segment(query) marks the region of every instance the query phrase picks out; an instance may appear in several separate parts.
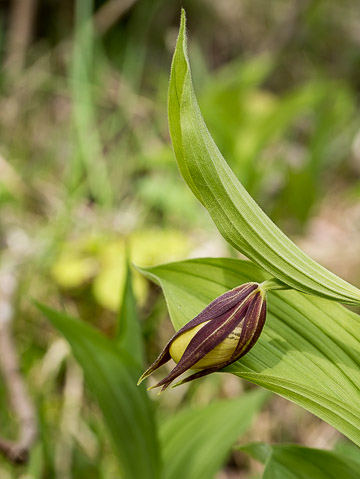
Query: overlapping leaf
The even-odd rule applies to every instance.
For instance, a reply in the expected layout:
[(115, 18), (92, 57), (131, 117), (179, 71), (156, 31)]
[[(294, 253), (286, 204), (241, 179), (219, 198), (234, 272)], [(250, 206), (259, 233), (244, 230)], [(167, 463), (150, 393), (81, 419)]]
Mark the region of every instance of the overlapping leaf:
[(274, 276), (295, 289), (345, 303), (360, 304), (360, 291), (356, 288), (322, 267), (303, 252), (273, 223), (250, 196), (233, 173), (220, 153), (204, 123), (195, 95), (192, 83), (187, 48), (185, 25), (185, 15), (183, 11), (179, 35), (172, 64), (168, 101), (169, 127), (174, 150), (180, 170), (186, 182), (196, 196), (207, 209), (220, 232), (229, 243), (256, 263), (260, 265)]
[(90, 326), (83, 322), (69, 317), (39, 304), (39, 308), (70, 344), (75, 357), (84, 371), (87, 383), (98, 401), (103, 413), (105, 421), (113, 440), (114, 446), (119, 458), (123, 478), (132, 479), (136, 478), (155, 479), (160, 478), (160, 462), (154, 414), (144, 386), (137, 387), (136, 382), (140, 372), (139, 366), (127, 352), (119, 349), (117, 344), (109, 340)]
[[(260, 385), (302, 406), (334, 426), (359, 445), (360, 441), (360, 405), (359, 401), (360, 385), (360, 323), (358, 315), (335, 303), (321, 298), (305, 295), (296, 291), (270, 292), (268, 296), (269, 312), (264, 330), (256, 346), (241, 360), (228, 367), (227, 371)], [(162, 286), (174, 326), (177, 330), (197, 314), (213, 299), (227, 290), (247, 281), (261, 281), (269, 278), (265, 272), (251, 262), (221, 258), (192, 260), (153, 267), (143, 270), (144, 274)]]
[(262, 479), (338, 479), (342, 478), (351, 479), (358, 479), (359, 476), (360, 460), (351, 459), (344, 455), (332, 451), (328, 451), (294, 445), (275, 445), (271, 446), (263, 443), (253, 443), (241, 447), (240, 449), (249, 454), (257, 460), (266, 465)]

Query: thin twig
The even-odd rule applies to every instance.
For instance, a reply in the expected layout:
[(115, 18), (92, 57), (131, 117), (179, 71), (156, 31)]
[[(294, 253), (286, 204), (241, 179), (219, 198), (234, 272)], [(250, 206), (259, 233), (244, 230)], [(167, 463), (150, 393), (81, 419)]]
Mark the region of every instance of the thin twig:
[(13, 272), (0, 272), (0, 363), (3, 379), (5, 383), (11, 405), (19, 425), (19, 431), (17, 440), (8, 440), (0, 437), (0, 451), (11, 461), (18, 464), (27, 462), (30, 450), (36, 440), (37, 434), (37, 425), (35, 409), (32, 401), (30, 397), (24, 380), (20, 371), (18, 358), (12, 335), (12, 326), (13, 314), (12, 299), (13, 293), (16, 287), (16, 280)]

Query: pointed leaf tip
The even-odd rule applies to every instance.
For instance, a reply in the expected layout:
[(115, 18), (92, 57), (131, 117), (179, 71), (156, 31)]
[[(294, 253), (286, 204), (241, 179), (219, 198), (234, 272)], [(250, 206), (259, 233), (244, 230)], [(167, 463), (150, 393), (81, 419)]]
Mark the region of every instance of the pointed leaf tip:
[(185, 14), (182, 10), (179, 34), (172, 62), (168, 98), (168, 113), (170, 134), (179, 169), (184, 179), (194, 194), (207, 209), (219, 231), (229, 244), (266, 270), (273, 276), (290, 287), (306, 293), (319, 296), (339, 302), (356, 305), (360, 304), (360, 290), (332, 273), (312, 259), (295, 245), (271, 220), (262, 210), (244, 188), (222, 156), (211, 136), (202, 117), (194, 91), (187, 50)]

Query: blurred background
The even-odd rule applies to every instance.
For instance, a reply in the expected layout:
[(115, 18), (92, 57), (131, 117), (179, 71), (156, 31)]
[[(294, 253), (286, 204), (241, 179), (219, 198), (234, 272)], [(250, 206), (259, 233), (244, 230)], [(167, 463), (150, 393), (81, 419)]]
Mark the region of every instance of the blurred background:
[[(356, 0), (273, 0), (194, 0), (190, 1), (140, 0), (0, 0), (0, 209), (0, 322), (9, 321), (24, 378), (35, 404), (41, 434), (27, 465), (15, 466), (0, 458), (0, 478), (120, 478), (97, 405), (87, 391), (82, 374), (67, 345), (30, 303), (31, 297), (82, 318), (110, 337), (114, 332), (126, 270), (125, 255), (128, 249), (131, 262), (143, 266), (200, 256), (238, 256), (220, 236), (204, 210), (185, 185), (177, 169), (168, 135), (166, 99), (171, 59), (177, 35), (181, 5), (187, 10), (190, 54), (195, 87), (204, 118), (220, 150), (246, 188), (267, 213), (302, 248), (328, 268), (359, 286), (360, 241), (360, 119), (358, 112), (360, 89), (360, 3)], [(290, 441), (316, 447), (332, 447), (340, 434), (310, 414), (276, 396), (264, 408), (247, 440)], [(134, 272), (134, 285), (149, 362), (153, 360), (173, 331), (160, 290)], [(251, 386), (230, 375), (216, 375), (164, 394), (157, 405), (165, 415), (188, 404), (206, 404), (219, 397), (236, 397)], [(0, 429), (3, 436), (16, 439), (17, 418), (11, 409), (6, 381), (0, 381)], [(257, 466), (235, 451), (218, 478), (245, 477)]]

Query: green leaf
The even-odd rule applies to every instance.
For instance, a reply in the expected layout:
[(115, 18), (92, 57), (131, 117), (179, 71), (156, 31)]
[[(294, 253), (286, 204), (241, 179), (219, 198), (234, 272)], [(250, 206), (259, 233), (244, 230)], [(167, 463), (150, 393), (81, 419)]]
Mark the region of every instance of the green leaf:
[(160, 432), (160, 439), (162, 447), (164, 463), (164, 472), (163, 479), (176, 479), (180, 478), (203, 479), (212, 478), (224, 462), (232, 446), (238, 438), (248, 430), (256, 413), (260, 410), (268, 394), (264, 394), (264, 391), (258, 390), (245, 394), (239, 398), (233, 400), (219, 401), (202, 408), (187, 409), (177, 414), (162, 424)]
[(98, 402), (103, 413), (106, 424), (112, 437), (114, 446), (119, 458), (123, 478), (132, 479), (136, 478), (159, 479), (160, 471), (159, 451), (153, 410), (145, 388), (135, 386), (139, 373), (139, 365), (124, 351), (119, 351), (118, 345), (110, 341), (92, 327), (83, 322), (67, 316), (42, 305), (36, 305), (70, 344), (75, 357), (84, 371), (87, 382)]
[(356, 445), (349, 441), (344, 438), (341, 438), (341, 439), (337, 441), (334, 447), (334, 452), (341, 454), (343, 456), (349, 457), (351, 459), (358, 461), (360, 461), (360, 448), (356, 446)]
[(192, 83), (185, 30), (185, 14), (183, 10), (180, 29), (172, 65), (168, 98), (169, 127), (174, 150), (181, 174), (197, 198), (207, 209), (220, 232), (231, 245), (280, 280), (297, 290), (335, 300), (342, 303), (360, 304), (360, 291), (321, 266), (304, 253), (275, 225), (250, 196), (238, 180), (222, 156), (212, 138), (203, 120), (195, 95)]
[[(359, 400), (360, 384), (360, 329), (359, 316), (339, 304), (291, 290), (292, 291), (270, 292), (268, 296), (268, 314), (264, 330), (255, 346), (244, 358), (230, 366), (226, 370), (272, 391), (300, 405), (332, 425), (359, 445), (360, 441), (360, 404)], [(269, 277), (263, 270), (250, 262), (231, 259), (212, 259), (206, 258), (162, 265), (142, 270), (145, 275), (159, 284), (163, 289), (174, 328), (178, 329), (200, 312), (208, 303), (221, 294), (244, 282), (265, 280)]]
[(271, 446), (263, 443), (255, 443), (239, 447), (240, 449), (247, 453), (257, 460), (265, 464), (263, 479), (336, 479), (344, 478), (349, 479), (357, 479), (359, 475), (360, 461), (354, 460), (340, 454), (330, 451), (310, 448), (294, 445), (275, 445)]
[(127, 257), (126, 259), (126, 274), (124, 288), (121, 303), (120, 301), (121, 307), (118, 314), (118, 326), (116, 334), (116, 340), (120, 347), (127, 351), (142, 366), (144, 361), (144, 356), (140, 323), (137, 310), (136, 303), (132, 286), (132, 278), (130, 266)]

